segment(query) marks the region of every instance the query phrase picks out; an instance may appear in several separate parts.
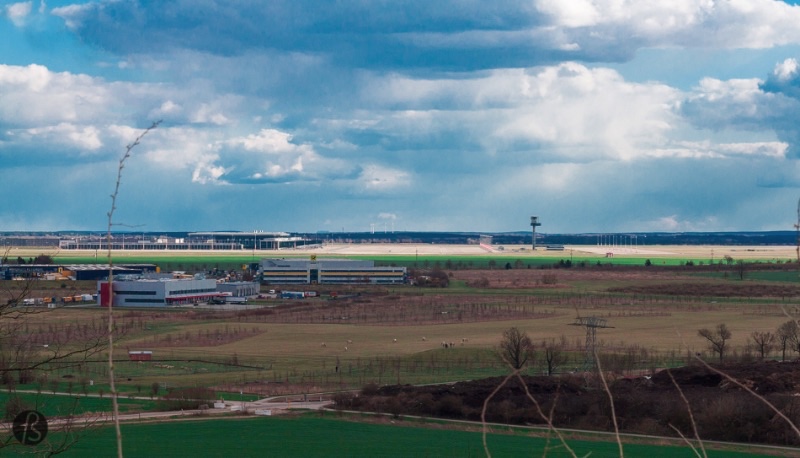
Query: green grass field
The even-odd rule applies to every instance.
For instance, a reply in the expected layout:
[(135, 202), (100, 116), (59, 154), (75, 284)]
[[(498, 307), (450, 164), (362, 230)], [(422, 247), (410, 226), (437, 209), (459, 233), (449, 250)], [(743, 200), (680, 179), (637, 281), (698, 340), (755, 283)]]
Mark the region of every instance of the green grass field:
[[(772, 281), (777, 282), (796, 283), (800, 282), (800, 273), (796, 270), (790, 270), (786, 271), (745, 271), (744, 276), (744, 280)], [(710, 273), (700, 274), (700, 275), (713, 278), (720, 278), (734, 280), (740, 280), (738, 274), (728, 272), (727, 277), (725, 272), (712, 272)]]
[[(271, 417), (242, 419), (183, 421), (148, 424), (123, 424), (122, 428), (125, 457), (191, 456), (216, 457), (259, 457), (268, 456), (291, 457), (475, 457), (486, 456), (478, 428), (472, 431), (446, 429), (433, 423), (426, 428), (415, 422), (397, 420), (391, 424), (374, 424), (308, 415), (297, 417)], [(546, 447), (548, 457), (565, 457), (571, 455), (558, 443), (541, 438), (529, 436), (526, 432), (515, 431), (488, 435), (487, 444), (492, 457), (542, 456)], [(104, 427), (83, 438), (60, 457), (111, 456), (116, 454), (113, 427)], [(687, 447), (628, 444), (624, 446), (626, 456), (657, 458), (688, 457), (696, 455)], [(618, 444), (609, 441), (568, 440), (568, 445), (579, 456), (598, 458), (619, 456)], [(709, 458), (769, 456), (730, 451), (707, 450)], [(20, 447), (16, 447), (13, 452), (21, 452)], [(58, 439), (58, 434), (53, 434), (52, 439)]]
[[(50, 393), (10, 393), (6, 391), (0, 391), (0, 406), (5, 406), (11, 396), (18, 396), (27, 408), (38, 411), (49, 417), (68, 415), (77, 415), (89, 412), (110, 412), (112, 408), (112, 401), (107, 395), (102, 398), (93, 396), (89, 397), (77, 394), (71, 395), (54, 395)], [(155, 401), (118, 397), (119, 405), (121, 413), (129, 412), (148, 411), (155, 409)]]

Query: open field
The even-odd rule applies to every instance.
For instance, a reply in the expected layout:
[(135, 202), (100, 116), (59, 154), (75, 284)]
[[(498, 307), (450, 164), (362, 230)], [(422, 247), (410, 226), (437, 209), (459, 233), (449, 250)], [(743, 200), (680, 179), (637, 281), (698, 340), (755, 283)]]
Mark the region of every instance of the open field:
[[(40, 393), (21, 392), (11, 393), (4, 391), (0, 391), (0, 405), (5, 406), (10, 397), (18, 397), (27, 408), (36, 410), (48, 417), (88, 414), (95, 412), (106, 412), (111, 410), (112, 401), (109, 396), (100, 397), (96, 395), (88, 396), (79, 393), (81, 387), (78, 387), (73, 395), (53, 395), (45, 390)], [(131, 399), (120, 396), (119, 401), (121, 413), (153, 410), (156, 402), (151, 400)]]
[[(279, 456), (283, 457), (338, 456), (402, 457), (419, 456), (454, 457), (485, 456), (481, 433), (477, 428), (462, 430), (444, 427), (440, 424), (425, 422), (393, 422), (368, 423), (309, 416), (217, 420), (205, 420), (143, 424), (124, 424), (122, 428), (126, 457), (185, 456), (187, 450), (202, 450), (203, 457), (227, 457), (234, 453), (239, 457)], [(534, 437), (525, 432), (499, 428), (497, 432), (488, 435), (487, 443), (491, 456), (503, 457), (539, 455), (549, 446), (548, 457), (571, 457), (563, 448), (542, 437)], [(96, 456), (112, 456), (116, 451), (112, 428), (105, 427), (86, 437), (61, 456), (69, 457)], [(667, 446), (630, 443), (625, 446), (626, 456), (670, 457), (693, 456), (691, 449), (684, 446)], [(570, 439), (568, 443), (578, 456), (607, 457), (619, 456), (618, 445), (612, 441)], [(769, 456), (728, 450), (708, 450), (708, 457), (750, 457)]]
[[(319, 248), (245, 251), (152, 251), (118, 250), (113, 252), (115, 262), (163, 263), (191, 265), (203, 264), (237, 264), (253, 262), (266, 257), (306, 257), (312, 255), (323, 257), (345, 257), (414, 262), (456, 260), (469, 260), (481, 265), (481, 260), (497, 259), (505, 262), (520, 259), (524, 262), (547, 263), (561, 259), (571, 259), (575, 261), (625, 263), (642, 264), (645, 259), (660, 260), (666, 264), (689, 261), (710, 263), (722, 261), (727, 255), (736, 260), (744, 260), (768, 262), (797, 260), (796, 246), (710, 246), (674, 245), (602, 246), (587, 245), (568, 246), (562, 251), (549, 251), (539, 247), (535, 252), (528, 246), (504, 245), (488, 250), (477, 245), (420, 244), (326, 244)], [(107, 253), (82, 250), (60, 250), (52, 248), (10, 248), (8, 257), (12, 259), (17, 257), (28, 258), (43, 254), (52, 256), (60, 263), (105, 263)]]
[[(604, 318), (608, 327), (597, 328), (597, 350), (605, 368), (616, 376), (648, 374), (662, 368), (686, 365), (697, 353), (709, 361), (717, 358), (697, 330), (725, 323), (731, 332), (725, 360), (756, 359), (750, 338), (752, 331), (775, 332), (781, 324), (799, 315), (800, 284), (792, 247), (656, 247), (619, 249), (612, 258), (590, 246), (554, 252), (524, 250), (520, 247), (491, 252), (472, 246), (454, 247), (445, 254), (440, 246), (412, 245), (395, 254), (396, 245), (368, 248), (345, 245), (306, 252), (282, 250), (280, 254), (359, 257), (409, 262), (423, 269), (437, 266), (445, 271), (451, 284), (446, 288), (390, 287), (355, 285), (336, 288), (345, 298), (332, 299), (319, 284), (321, 296), (299, 300), (255, 300), (244, 306), (117, 309), (113, 312), (120, 333), (115, 350), (118, 384), (123, 395), (147, 394), (149, 387), (210, 387), (219, 390), (263, 396), (358, 389), (368, 384), (430, 384), (507, 375), (508, 369), (495, 354), (503, 331), (514, 325), (528, 334), (540, 352), (544, 342), (558, 344), (564, 356), (555, 373), (582, 372), (590, 368), (586, 364), (586, 328), (574, 325), (577, 316)], [(24, 330), (36, 345), (69, 341), (69, 337), (104, 327), (107, 310), (84, 306), (55, 309), (29, 317)], [(115, 253), (116, 261), (180, 264), (188, 271), (218, 262), (237, 266), (252, 261), (252, 254), (212, 253)], [(52, 364), (42, 367), (51, 380), (98, 380), (94, 390), (107, 389), (106, 353), (102, 352), (89, 361), (70, 366)], [(31, 293), (43, 294), (96, 288), (93, 282), (34, 282)], [(127, 350), (152, 350), (155, 361), (140, 363), (127, 362)], [(541, 353), (524, 372), (529, 375), (541, 375), (546, 369)], [(736, 260), (748, 260), (747, 268), (739, 272), (735, 263), (717, 262), (727, 255)], [(24, 283), (10, 281), (0, 285), (8, 294)], [(781, 359), (780, 348), (772, 347), (766, 356)], [(62, 263), (73, 253), (54, 253)], [(258, 252), (255, 260), (276, 252)], [(574, 265), (556, 264), (570, 257)], [(709, 266), (711, 249), (716, 262)], [(694, 266), (683, 265), (694, 258)]]
[[(308, 391), (344, 387), (357, 388), (366, 383), (429, 383), (499, 375), (507, 370), (492, 352), (504, 330), (513, 325), (528, 333), (538, 345), (544, 341), (559, 342), (569, 358), (558, 371), (582, 370), (584, 364), (586, 328), (573, 325), (577, 315), (605, 318), (609, 327), (596, 330), (599, 352), (625, 354), (639, 362), (627, 370), (641, 371), (684, 364), (695, 352), (714, 358), (697, 330), (725, 323), (731, 331), (729, 356), (751, 353), (748, 344), (752, 331), (774, 332), (790, 316), (798, 314), (797, 273), (790, 270), (754, 272), (747, 275), (779, 273), (778, 280), (739, 280), (730, 266), (713, 271), (718, 278), (695, 275), (691, 269), (591, 268), (453, 270), (449, 289), (425, 289), (408, 286), (388, 287), (349, 287), (344, 291), (355, 294), (350, 299), (309, 298), (300, 301), (278, 300), (252, 301), (246, 308), (228, 307), (223, 310), (190, 307), (146, 310), (116, 309), (116, 322), (126, 333), (118, 342), (116, 360), (127, 360), (127, 350), (152, 350), (157, 363), (121, 364), (117, 372), (126, 393), (155, 382), (175, 386), (217, 386), (272, 395), (294, 389)], [(57, 309), (32, 318), (27, 326), (34, 340), (42, 343), (81, 327), (102, 328), (106, 311), (93, 307)], [(83, 365), (86, 376), (103, 380), (105, 355), (98, 355), (99, 363)], [(63, 375), (77, 375), (73, 369), (51, 368)], [(530, 373), (541, 373), (541, 359), (529, 368)], [(770, 356), (781, 354), (773, 348)]]

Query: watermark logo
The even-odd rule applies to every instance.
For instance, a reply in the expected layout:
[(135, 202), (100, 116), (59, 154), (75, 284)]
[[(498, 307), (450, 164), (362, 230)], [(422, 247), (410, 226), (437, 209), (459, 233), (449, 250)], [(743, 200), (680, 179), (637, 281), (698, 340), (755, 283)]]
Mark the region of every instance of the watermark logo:
[(15, 437), (21, 444), (33, 446), (42, 442), (48, 434), (48, 424), (44, 415), (37, 411), (28, 410), (20, 413), (13, 419), (13, 433)]

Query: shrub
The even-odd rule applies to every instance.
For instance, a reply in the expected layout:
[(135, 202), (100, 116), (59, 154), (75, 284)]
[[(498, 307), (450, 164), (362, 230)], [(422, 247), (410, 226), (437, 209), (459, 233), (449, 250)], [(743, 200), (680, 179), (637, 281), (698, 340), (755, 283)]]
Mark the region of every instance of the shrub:
[(369, 383), (362, 388), (361, 393), (364, 396), (373, 396), (377, 394), (379, 390), (379, 386), (377, 384), (373, 383)]
[(544, 274), (541, 280), (543, 285), (553, 285), (557, 284), (558, 280), (556, 275), (554, 274)]
[(347, 392), (338, 392), (333, 395), (332, 399), (334, 403), (335, 408), (340, 409), (350, 409), (354, 407), (356, 397), (353, 393)]
[(200, 387), (193, 387), (191, 388), (180, 388), (171, 390), (157, 403), (156, 408), (160, 410), (198, 409), (200, 405), (212, 403), (216, 397), (215, 392), (211, 389)]
[(439, 415), (446, 417), (460, 417), (462, 414), (463, 403), (460, 397), (449, 394), (442, 397), (438, 403), (437, 410)]

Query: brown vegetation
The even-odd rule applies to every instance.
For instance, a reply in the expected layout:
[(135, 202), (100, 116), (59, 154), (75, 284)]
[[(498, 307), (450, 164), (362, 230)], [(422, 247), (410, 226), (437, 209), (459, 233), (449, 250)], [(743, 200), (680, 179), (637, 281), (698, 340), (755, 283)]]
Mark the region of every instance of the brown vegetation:
[[(720, 375), (699, 364), (669, 370), (691, 406), (700, 436), (704, 439), (789, 445), (799, 445), (800, 440), (789, 425), (757, 399)], [(484, 401), (502, 382), (500, 377), (435, 386), (366, 386), (359, 395), (339, 394), (334, 399), (336, 407), (342, 409), (376, 411), (399, 415), (415, 415), (473, 420), (479, 422)], [(661, 371), (650, 377), (616, 378), (609, 385), (620, 430), (633, 433), (675, 436), (674, 425), (684, 436), (694, 437), (692, 422), (687, 408), (667, 371)], [(595, 376), (578, 374), (559, 377), (522, 377), (528, 389), (545, 412), (552, 412), (552, 422), (556, 427), (612, 431), (612, 419), (608, 396)], [(800, 387), (800, 362), (767, 362), (722, 366), (724, 371), (770, 401), (795, 423), (800, 422), (800, 401), (793, 395)], [(545, 424), (540, 414), (527, 398), (525, 391), (516, 379), (512, 379), (492, 397), (486, 413), (486, 421), (513, 424)]]
[(800, 297), (800, 287), (796, 286), (777, 284), (765, 284), (749, 283), (745, 284), (725, 282), (716, 283), (712, 282), (642, 284), (608, 288), (610, 292), (638, 294), (672, 295), (702, 297), (736, 297), (755, 298), (764, 297), (787, 298)]

